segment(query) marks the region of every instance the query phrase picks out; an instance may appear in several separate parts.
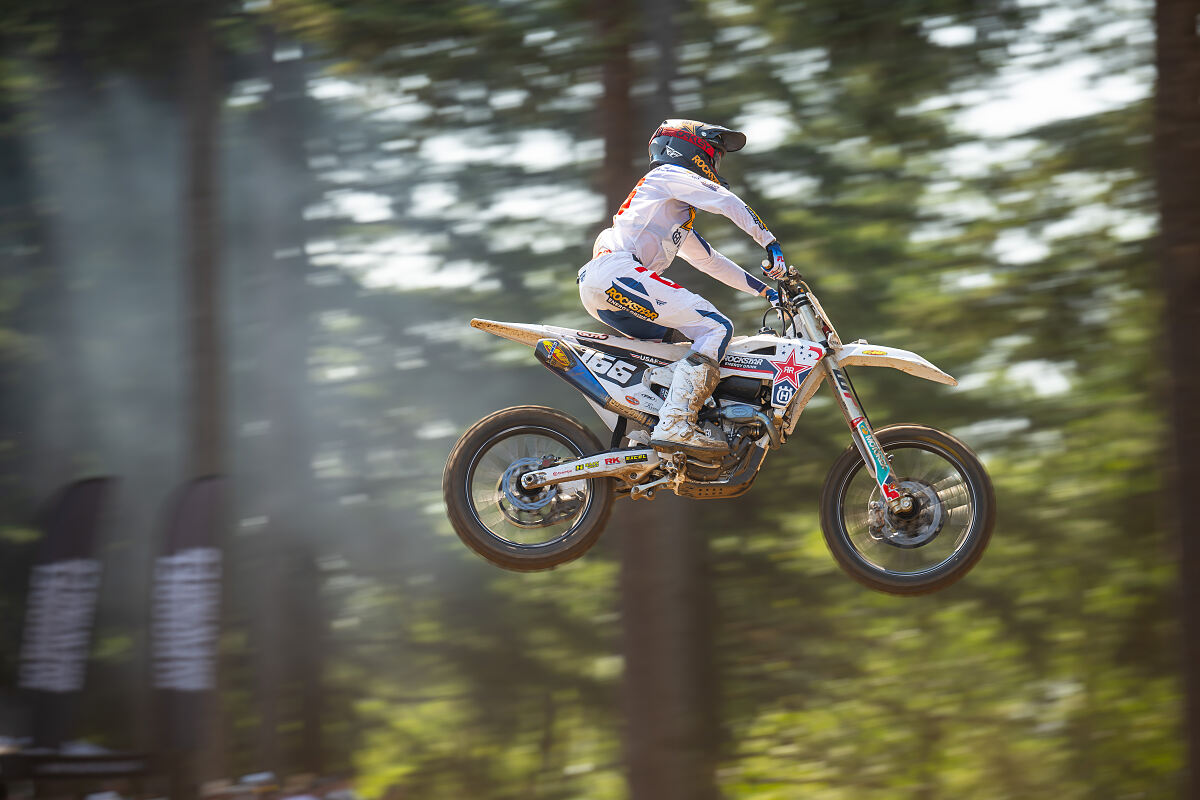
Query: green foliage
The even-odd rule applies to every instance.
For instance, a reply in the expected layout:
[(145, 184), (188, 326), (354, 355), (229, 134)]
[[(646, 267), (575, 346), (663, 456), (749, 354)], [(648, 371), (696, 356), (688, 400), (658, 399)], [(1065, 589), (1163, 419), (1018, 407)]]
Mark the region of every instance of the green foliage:
[[(822, 542), (814, 507), (824, 471), (848, 440), (832, 404), (814, 401), (789, 447), (773, 455), (748, 497), (704, 505), (695, 534), (711, 541), (721, 729), (717, 777), (727, 797), (1171, 797), (1181, 768), (1173, 560), (1160, 517), (1161, 386), (1145, 100), (991, 139), (965, 129), (958, 114), (1028, 51), (1038, 66), (1086, 53), (1136, 78), (1146, 67), (1146, 51), (1047, 23), (1044, 9), (1012, 2), (709, 2), (680, 10), (675, 112), (765, 132), (723, 166), (735, 189), (760, 212), (813, 284), (843, 335), (917, 350), (962, 381), (952, 390), (879, 369), (852, 374), (874, 425), (916, 420), (954, 431), (984, 456), (999, 492), (1000, 522), (990, 553), (963, 583), (937, 596), (905, 600), (868, 594), (839, 573)], [(317, 664), (326, 770), (354, 770), (367, 797), (623, 798), (616, 569), (611, 534), (581, 562), (544, 575), (503, 575), (464, 552), (441, 510), (439, 476), (453, 437), (485, 412), (524, 401), (557, 405), (591, 421), (586, 405), (517, 348), (467, 328), (471, 316), (594, 327), (576, 301), (573, 276), (607, 214), (594, 190), (601, 153), (596, 116), (603, 52), (581, 2), (278, 2), (221, 18), (229, 92), (223, 146), (238, 525), (230, 543), (233, 607), (224, 639), (230, 771), (307, 771), (298, 730), (311, 723), (300, 666)], [(23, 386), (49, 333), (30, 320), (51, 303), (32, 289), (80, 274), (73, 302), (89, 309), (78, 330), (105, 437), (129, 444), (130, 461), (94, 444), (93, 457), (132, 465), (135, 486), (161, 488), (178, 443), (143, 436), (142, 419), (179, 401), (175, 378), (129, 369), (134, 356), (166, 366), (176, 338), (160, 309), (175, 285), (172, 236), (139, 251), (125, 244), (168, 227), (177, 182), (167, 148), (131, 149), (129, 128), (113, 123), (88, 144), (101, 160), (77, 181), (132, 182), (144, 191), (128, 208), (72, 206), (71, 181), (47, 186), (29, 168), (3, 177), (0, 357), (6, 388)], [(26, 42), (0, 65), (0, 136), (39, 150), (52, 167), (74, 164), (33, 109), (60, 85), (46, 67), (63, 35), (55, 8), (8, 17), (4, 36)], [(136, 31), (98, 13), (76, 44), (103, 77), (165, 63), (170, 35), (116, 52)], [(144, 649), (136, 608), (111, 601), (98, 654), (129, 696)], [(6, 404), (0, 454), (6, 497), (31, 494), (19, 473), (39, 439)], [(679, 267), (680, 279), (734, 315), (741, 333), (757, 328), (762, 307)], [(726, 221), (702, 219), (705, 237), (745, 265), (760, 254)], [(1091, 23), (1127, 25), (1148, 9), (1104, 2), (1059, 8)], [(145, 555), (153, 510), (130, 513), (126, 545)], [(15, 511), (3, 519), (2, 552), (29, 555)], [(635, 62), (647, 83), (654, 66), (651, 48), (635, 47)], [(86, 258), (62, 244), (53, 232), (89, 238)], [(88, 101), (133, 115), (117, 91)], [(170, 141), (170, 124), (148, 125), (155, 141)], [(299, 62), (276, 55), (300, 44)], [(4, 594), (1, 616), (21, 602)], [(160, 76), (136, 77), (164, 92)], [(638, 17), (621, 34), (637, 40)]]

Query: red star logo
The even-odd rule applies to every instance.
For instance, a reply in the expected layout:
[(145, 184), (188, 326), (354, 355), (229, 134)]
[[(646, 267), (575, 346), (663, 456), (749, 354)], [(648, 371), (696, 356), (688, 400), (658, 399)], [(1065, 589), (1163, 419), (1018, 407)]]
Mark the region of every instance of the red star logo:
[(768, 360), (775, 371), (774, 383), (788, 383), (798, 390), (801, 377), (812, 368), (808, 365), (799, 364), (796, 360), (796, 349), (791, 349), (786, 360), (778, 361)]

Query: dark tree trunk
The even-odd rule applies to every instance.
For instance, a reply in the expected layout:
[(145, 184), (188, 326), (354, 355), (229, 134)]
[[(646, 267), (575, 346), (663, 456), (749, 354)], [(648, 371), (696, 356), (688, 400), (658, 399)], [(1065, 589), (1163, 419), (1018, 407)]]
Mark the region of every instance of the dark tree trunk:
[(1170, 379), (1168, 393), (1170, 410), (1167, 495), (1169, 499), (1168, 517), (1177, 532), (1180, 551), (1180, 603), (1186, 699), (1184, 716), (1188, 739), (1188, 785), (1182, 796), (1200, 798), (1200, 530), (1197, 526), (1187, 480), (1200, 447), (1200, 225), (1200, 105), (1196, 102), (1200, 83), (1200, 38), (1196, 29), (1200, 13), (1200, 0), (1158, 0), (1156, 11), (1157, 54), (1157, 85), (1155, 111), (1155, 165), (1161, 217), (1161, 272), (1165, 303), (1166, 348)]
[(183, 98), (186, 117), (184, 231), (190, 364), (188, 449), (190, 472), (197, 476), (220, 474), (225, 468), (224, 445), (224, 376), (222, 370), (219, 305), (220, 287), (217, 248), (219, 232), (216, 157), (218, 126), (218, 96), (208, 2), (197, 2), (185, 37)]
[(710, 587), (707, 546), (703, 535), (690, 524), (692, 501), (661, 494), (653, 503), (627, 508), (618, 520), (621, 528), (621, 609), (625, 663), (623, 705), (625, 712), (625, 753), (631, 800), (710, 800), (719, 796), (715, 782), (717, 709), (712, 640), (714, 604)]
[[(272, 422), (265, 443), (263, 492), (264, 510), (270, 521), (261, 554), (263, 603), (255, 610), (259, 635), (255, 651), (263, 722), (258, 746), (265, 763), (278, 770), (298, 764), (304, 772), (323, 772), (321, 729), (324, 619), (319, 600), (318, 576), (309, 569), (314, 561), (315, 490), (312, 473), (311, 390), (308, 381), (311, 303), (307, 281), (306, 231), (303, 212), (315, 193), (308, 164), (305, 137), (309, 127), (308, 64), (303, 58), (276, 59), (280, 43), (276, 30), (265, 26), (260, 31), (263, 71), (272, 88), (265, 97), (258, 140), (265, 146), (258, 157), (255, 205), (257, 211), (262, 295), (262, 340), (259, 359), (263, 416)], [(282, 708), (297, 708), (302, 726), (298, 752), (285, 751), (278, 740), (278, 724), (295, 720), (280, 717)], [(313, 597), (299, 596), (307, 589)]]
[(635, 19), (633, 4), (628, 0), (595, 0), (594, 5), (599, 32), (604, 51), (602, 70), (603, 86), (600, 120), (600, 126), (604, 142), (604, 153), (602, 169), (602, 191), (605, 197), (606, 213), (614, 213), (637, 180), (638, 171), (634, 165), (636, 135), (633, 129), (639, 117), (635, 112), (632, 96), (633, 64), (630, 56), (631, 20)]
[[(80, 219), (91, 212), (70, 189), (87, 186), (98, 177), (94, 154), (82, 152), (78, 147), (50, 146), (51, 169), (59, 170), (61, 175), (71, 176), (72, 186), (65, 186), (62, 181), (49, 182), (49, 203), (34, 203), (32, 214), (41, 256), (40, 307), (35, 326), (48, 346), (47, 356), (40, 363), (43, 405), (33, 417), (37, 430), (32, 456), (32, 478), (37, 491), (45, 495), (72, 477), (81, 463), (80, 455), (93, 453), (98, 442), (86, 403), (89, 393), (75, 309), (76, 302), (85, 302), (72, 287), (71, 270), (57, 228), (69, 231), (88, 228), (90, 221)], [(76, 131), (79, 141), (104, 141), (94, 120), (79, 114), (79, 110), (94, 107), (96, 87), (85, 62), (84, 28), (89, 18), (89, 7), (79, 0), (65, 1), (59, 15), (60, 38), (51, 62), (55, 85), (42, 102), (41, 114), (50, 126), (68, 118), (84, 128)], [(48, 213), (38, 206), (57, 209)]]
[[(219, 85), (211, 24), (214, 9), (208, 0), (194, 0), (181, 15), (182, 55), (182, 105), (185, 117), (183, 229), (188, 360), (187, 392), (188, 406), (186, 447), (188, 472), (194, 477), (222, 474), (226, 468), (224, 360), (221, 347), (220, 276), (217, 244), (220, 236), (217, 172), (217, 149), (219, 114)], [(225, 728), (219, 710), (220, 692), (207, 705), (205, 719), (198, 719), (201, 767), (194, 752), (177, 753), (171, 797), (186, 800), (196, 796), (198, 778), (225, 775), (223, 735)]]
[(673, 85), (678, 76), (676, 49), (678, 30), (674, 20), (679, 7), (679, 0), (651, 0), (645, 7), (650, 36), (657, 52), (657, 66), (655, 78), (654, 106), (648, 110), (646, 137), (660, 121), (675, 116)]
[[(610, 526), (620, 532), (622, 645), (625, 661), (622, 704), (625, 718), (624, 749), (631, 800), (709, 800), (718, 796), (715, 780), (716, 708), (711, 621), (713, 608), (708, 569), (707, 541), (692, 525), (693, 503), (666, 494), (653, 502), (620, 508)], [(609, 211), (615, 211), (639, 176), (637, 143), (649, 134), (646, 126), (670, 115), (669, 81), (674, 73), (673, 0), (654, 3), (647, 9), (650, 37), (659, 49), (658, 87), (655, 108), (636, 110), (632, 98), (633, 67), (629, 53), (631, 21), (636, 21), (638, 8), (624, 0), (597, 4), (597, 18), (606, 49), (602, 127), (605, 135), (604, 192)]]

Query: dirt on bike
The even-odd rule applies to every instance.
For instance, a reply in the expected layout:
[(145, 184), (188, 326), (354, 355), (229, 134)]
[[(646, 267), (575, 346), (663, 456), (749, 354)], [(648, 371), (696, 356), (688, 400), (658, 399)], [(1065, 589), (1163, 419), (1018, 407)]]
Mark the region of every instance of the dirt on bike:
[(520, 572), (548, 569), (580, 557), (596, 542), (618, 497), (651, 500), (661, 490), (697, 500), (737, 497), (750, 489), (770, 451), (788, 444), (804, 409), (822, 385), (828, 386), (849, 427), (852, 442), (831, 466), (820, 494), (820, 520), (825, 540), (838, 565), (861, 585), (894, 595), (917, 595), (939, 590), (961, 579), (980, 559), (992, 535), (996, 513), (995, 491), (980, 459), (958, 438), (926, 425), (902, 424), (873, 429), (845, 370), (852, 366), (885, 366), (938, 383), (955, 386), (956, 380), (914, 352), (861, 341), (843, 344), (808, 284), (793, 269), (778, 282), (779, 333), (766, 326), (753, 336), (733, 337), (720, 364), (720, 382), (698, 417), (709, 433), (728, 442), (728, 450), (703, 459), (648, 445), (673, 374), (669, 366), (688, 354), (688, 346), (552, 326), (473, 319), (471, 326), (532, 348), (540, 362), (583, 394), (611, 434), (607, 449), (590, 429), (563, 411), (541, 406), (508, 407), (484, 418), (467, 430), (454, 446), (443, 474), (443, 492), (450, 522), (465, 545), (495, 565)]

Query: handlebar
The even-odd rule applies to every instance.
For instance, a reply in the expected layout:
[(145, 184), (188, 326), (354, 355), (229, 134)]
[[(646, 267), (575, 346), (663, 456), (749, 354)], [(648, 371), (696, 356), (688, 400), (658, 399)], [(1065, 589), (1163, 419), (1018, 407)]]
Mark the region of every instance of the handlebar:
[[(820, 333), (815, 337), (836, 347), (841, 347), (841, 340), (817, 299), (799, 272), (793, 267), (789, 265), (787, 274), (775, 282), (780, 298), (780, 304), (772, 309), (777, 311), (784, 325), (783, 332), (785, 336), (790, 327), (794, 333), (800, 333), (797, 329), (797, 315), (806, 321), (805, 326), (815, 326), (814, 333)], [(763, 317), (762, 332), (772, 330), (766, 326), (767, 311)]]
[[(808, 292), (808, 288), (804, 281), (802, 276), (793, 266), (789, 266), (787, 274), (780, 278), (775, 280), (781, 298), (785, 298), (790, 300), (797, 296)], [(770, 277), (767, 269), (763, 268), (764, 277)], [(787, 292), (783, 291), (785, 289), (789, 290)]]

